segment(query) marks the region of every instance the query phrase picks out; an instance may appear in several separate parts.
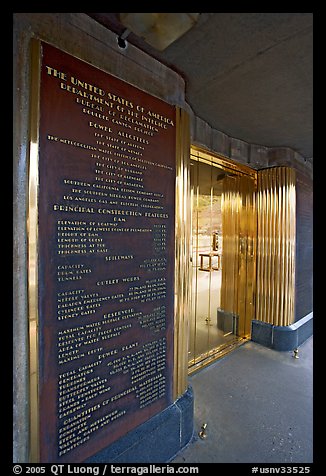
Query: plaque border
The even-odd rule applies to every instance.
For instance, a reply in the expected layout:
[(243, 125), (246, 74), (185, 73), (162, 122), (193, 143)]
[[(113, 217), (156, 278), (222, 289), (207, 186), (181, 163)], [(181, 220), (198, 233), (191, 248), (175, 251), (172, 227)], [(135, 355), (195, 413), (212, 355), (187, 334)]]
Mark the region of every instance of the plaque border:
[[(39, 326), (39, 284), (38, 280), (39, 248), (38, 212), (39, 208), (39, 150), (40, 104), (42, 40), (37, 38), (31, 38), (30, 49), (30, 99), (29, 122), (29, 146), (27, 151), (28, 197), (26, 229), (27, 229), (27, 261), (28, 265), (27, 274), (29, 346), (28, 352), (29, 366), (29, 400), (28, 404), (29, 420), (29, 463), (40, 463), (39, 390), (39, 344), (38, 340)], [(176, 167), (175, 180), (175, 235), (174, 325), (173, 350), (172, 396), (173, 402), (187, 391), (188, 381), (188, 310), (191, 294), (189, 278), (190, 220), (189, 196), (190, 150), (190, 123), (189, 114), (183, 109), (174, 105), (176, 116), (175, 143), (175, 163)], [(76, 58), (93, 66), (92, 64), (72, 54)], [(126, 81), (113, 75), (122, 81)], [(158, 97), (149, 93), (152, 97)], [(95, 66), (102, 71), (108, 72)]]
[(39, 319), (38, 310), (38, 211), (39, 185), (39, 174), (38, 170), (39, 154), (40, 86), (41, 64), (41, 42), (35, 38), (31, 39), (30, 52), (31, 63), (30, 76), (30, 112), (29, 125), (30, 129), (29, 138), (28, 179), (28, 202), (27, 219), (28, 261), (28, 313), (29, 335), (29, 351), (28, 355), (29, 361), (29, 428), (30, 435), (29, 448), (30, 462), (35, 463), (39, 462), (39, 359), (38, 336)]

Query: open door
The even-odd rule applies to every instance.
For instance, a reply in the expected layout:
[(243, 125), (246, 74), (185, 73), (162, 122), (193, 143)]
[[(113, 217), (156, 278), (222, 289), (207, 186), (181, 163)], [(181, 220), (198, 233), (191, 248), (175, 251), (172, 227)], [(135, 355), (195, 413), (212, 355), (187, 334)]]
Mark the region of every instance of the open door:
[(192, 290), (189, 347), (189, 362), (190, 372), (210, 362), (231, 349), (250, 334), (250, 323), (254, 316), (256, 224), (255, 196), (256, 176), (254, 171), (246, 167), (240, 167), (229, 161), (215, 157), (192, 148), (190, 167), (192, 232), (191, 245), (191, 264)]

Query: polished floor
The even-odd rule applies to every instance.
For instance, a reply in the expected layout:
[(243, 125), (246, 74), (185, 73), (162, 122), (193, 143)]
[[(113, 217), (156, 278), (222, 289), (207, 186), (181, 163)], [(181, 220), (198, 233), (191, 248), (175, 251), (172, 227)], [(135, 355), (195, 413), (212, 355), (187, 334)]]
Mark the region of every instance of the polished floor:
[[(292, 352), (283, 352), (275, 351), (249, 341), (221, 359), (191, 376), (188, 381), (193, 388), (195, 399), (195, 428), (193, 438), (189, 445), (173, 459), (173, 463), (313, 463), (313, 340), (311, 336), (299, 349), (299, 359), (295, 359)], [(199, 438), (198, 434), (203, 423), (207, 424), (205, 439)]]

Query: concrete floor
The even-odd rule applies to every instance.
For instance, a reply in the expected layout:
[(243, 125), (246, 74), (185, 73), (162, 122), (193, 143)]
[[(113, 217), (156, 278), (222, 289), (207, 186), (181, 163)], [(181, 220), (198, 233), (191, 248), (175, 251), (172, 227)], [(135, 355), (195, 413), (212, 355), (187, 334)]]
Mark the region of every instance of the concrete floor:
[[(194, 436), (190, 444), (173, 459), (173, 463), (313, 463), (313, 375), (312, 371), (313, 361), (313, 338), (311, 337), (299, 349), (299, 359), (294, 359), (292, 352), (283, 352), (275, 351), (249, 341), (228, 355), (190, 377), (189, 384), (193, 387), (195, 398), (195, 409)], [(203, 423), (207, 423), (206, 439), (199, 439), (198, 434)]]

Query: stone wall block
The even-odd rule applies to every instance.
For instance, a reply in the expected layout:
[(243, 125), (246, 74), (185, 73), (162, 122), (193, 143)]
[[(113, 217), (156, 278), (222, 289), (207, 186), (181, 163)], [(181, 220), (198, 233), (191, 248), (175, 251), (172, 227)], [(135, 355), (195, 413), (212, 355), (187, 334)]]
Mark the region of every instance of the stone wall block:
[(230, 157), (231, 159), (243, 164), (248, 164), (249, 160), (249, 144), (246, 142), (239, 139), (234, 138), (230, 138)]

